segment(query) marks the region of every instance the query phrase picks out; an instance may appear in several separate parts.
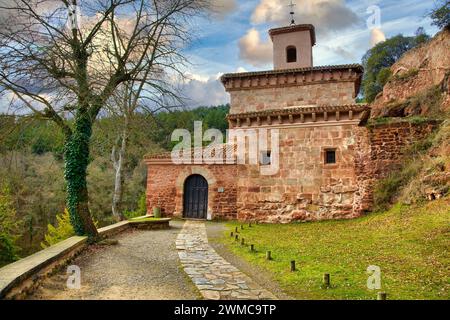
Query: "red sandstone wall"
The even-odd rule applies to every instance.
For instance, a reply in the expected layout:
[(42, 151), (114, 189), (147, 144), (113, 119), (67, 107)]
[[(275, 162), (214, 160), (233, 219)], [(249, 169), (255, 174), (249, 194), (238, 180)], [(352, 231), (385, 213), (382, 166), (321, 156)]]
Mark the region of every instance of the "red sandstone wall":
[[(356, 217), (360, 213), (353, 211), (354, 194), (357, 189), (357, 183), (354, 165), (354, 159), (356, 138), (354, 125), (334, 126), (284, 129), (280, 130), (280, 172), (273, 176), (260, 176), (260, 166), (239, 166), (238, 173), (238, 195), (237, 206), (239, 219), (248, 220), (257, 220), (267, 222), (290, 222), (294, 220), (306, 221)], [(337, 163), (332, 165), (325, 164), (325, 152), (326, 148), (335, 148), (337, 152)]]
[[(249, 220), (256, 220), (266, 222), (283, 222), (354, 218), (371, 209), (373, 200), (372, 195), (374, 185), (377, 180), (385, 177), (394, 170), (398, 169), (405, 155), (405, 147), (431, 133), (438, 123), (411, 124), (404, 122), (377, 126), (369, 128), (352, 125), (280, 129), (280, 170), (275, 176), (260, 176), (260, 166), (252, 165), (204, 165), (198, 166), (180, 165), (154, 165), (148, 165), (147, 202), (149, 213), (155, 205), (160, 207), (166, 216), (182, 216), (183, 208), (183, 183), (190, 174), (202, 174), (209, 182), (209, 210), (214, 218)], [(324, 152), (326, 148), (335, 148), (337, 152), (337, 165), (325, 165)], [(217, 192), (220, 187), (224, 188), (224, 193)]]
[(357, 179), (358, 191), (355, 198), (355, 210), (360, 211), (366, 211), (372, 209), (373, 199), (373, 189), (377, 180), (387, 177), (392, 171), (399, 170), (405, 157), (409, 157), (405, 152), (407, 146), (424, 138), (432, 132), (439, 123), (431, 121), (423, 124), (412, 124), (407, 122), (378, 125), (369, 129), (365, 128), (359, 128), (357, 136), (358, 137), (356, 147), (358, 152), (355, 157), (355, 168)]
[[(152, 164), (148, 165), (147, 182), (147, 209), (150, 214), (154, 206), (161, 207), (162, 211), (165, 216), (175, 216), (182, 217), (183, 213), (183, 189), (184, 183), (187, 177), (193, 174), (201, 174), (208, 180), (209, 188), (209, 192), (208, 211), (212, 214), (212, 218), (236, 219), (236, 184), (237, 168), (233, 165), (208, 165), (200, 166), (178, 165), (162, 165)], [(224, 189), (223, 193), (217, 192), (220, 187)]]

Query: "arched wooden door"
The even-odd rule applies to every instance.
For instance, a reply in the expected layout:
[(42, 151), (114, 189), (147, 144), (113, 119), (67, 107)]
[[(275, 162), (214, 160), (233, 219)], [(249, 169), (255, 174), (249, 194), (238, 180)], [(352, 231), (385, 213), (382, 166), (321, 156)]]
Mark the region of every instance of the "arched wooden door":
[(184, 186), (184, 212), (183, 216), (186, 218), (197, 219), (207, 219), (208, 201), (208, 183), (205, 178), (200, 175), (192, 175), (186, 179)]

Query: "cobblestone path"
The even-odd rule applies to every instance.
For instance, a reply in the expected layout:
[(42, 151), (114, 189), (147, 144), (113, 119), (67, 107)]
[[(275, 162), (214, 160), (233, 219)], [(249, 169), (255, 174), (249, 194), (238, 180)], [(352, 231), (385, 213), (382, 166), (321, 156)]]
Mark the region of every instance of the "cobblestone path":
[(205, 299), (216, 300), (229, 300), (233, 299), (248, 300), (260, 300), (277, 299), (274, 295), (268, 291), (262, 288), (238, 269), (232, 265), (223, 258), (209, 245), (206, 230), (205, 222), (187, 221), (178, 235), (176, 242), (176, 246), (181, 263), (185, 271), (189, 276), (197, 287)]

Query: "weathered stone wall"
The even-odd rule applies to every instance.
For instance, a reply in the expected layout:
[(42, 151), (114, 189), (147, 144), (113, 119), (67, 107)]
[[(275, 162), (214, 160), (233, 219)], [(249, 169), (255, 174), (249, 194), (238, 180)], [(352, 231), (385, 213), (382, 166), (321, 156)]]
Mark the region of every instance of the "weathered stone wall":
[[(373, 188), (376, 181), (385, 177), (391, 172), (399, 169), (404, 159), (406, 146), (429, 135), (436, 126), (436, 122), (417, 124), (403, 122), (377, 126), (370, 128), (353, 125), (305, 128), (282, 129), (280, 133), (280, 172), (273, 176), (260, 176), (260, 166), (239, 166), (238, 194), (237, 201), (238, 218), (244, 220), (257, 220), (267, 222), (277, 222), (306, 221), (356, 218), (373, 207)], [(337, 164), (325, 164), (325, 153), (326, 149), (336, 149)]]
[[(338, 125), (334, 126), (324, 126), (280, 129), (280, 170), (275, 176), (260, 176), (260, 166), (254, 165), (239, 166), (238, 173), (238, 196), (237, 200), (238, 218), (245, 220), (257, 220), (267, 222), (290, 222), (296, 220), (306, 221), (345, 218), (353, 218), (360, 214), (353, 209), (354, 194), (357, 190), (357, 184), (354, 163), (356, 137), (355, 132), (356, 125)], [(325, 164), (325, 153), (326, 149), (336, 149), (337, 164)]]
[(353, 81), (343, 82), (331, 82), (319, 84), (313, 84), (301, 86), (280, 86), (276, 88), (263, 88), (259, 89), (230, 91), (231, 101), (231, 105), (230, 114), (279, 109), (283, 109), (295, 106), (328, 105), (341, 105), (354, 104), (355, 85)]
[[(211, 218), (232, 219), (236, 219), (236, 185), (237, 167), (234, 165), (185, 165), (163, 164), (148, 164), (147, 183), (147, 207), (148, 213), (151, 213), (153, 207), (160, 207), (164, 216), (172, 217), (170, 216), (183, 217), (183, 206), (184, 184), (187, 178), (194, 174), (201, 174), (208, 182), (208, 213)], [(223, 192), (219, 192), (219, 188), (223, 188)]]
[[(275, 175), (269, 176), (261, 175), (261, 165), (192, 165), (150, 164), (148, 168), (147, 201), (149, 214), (154, 206), (161, 207), (165, 216), (183, 216), (183, 189), (185, 180), (192, 174), (199, 174), (207, 179), (209, 187), (208, 211), (210, 218), (253, 220), (265, 222), (276, 222), (307, 221), (355, 218), (372, 208), (374, 186), (377, 180), (385, 177), (394, 170), (398, 170), (405, 156), (405, 147), (429, 135), (439, 123), (435, 122), (416, 124), (401, 122), (365, 127), (354, 125), (341, 125), (286, 128), (280, 129), (280, 170)], [(336, 149), (337, 164), (325, 164), (325, 151), (329, 149)], [(218, 192), (222, 187), (224, 192)]]
[(357, 151), (355, 158), (355, 171), (357, 178), (357, 187), (358, 191), (355, 195), (355, 211), (363, 212), (371, 209), (373, 202), (373, 192), (374, 186), (377, 181), (386, 177), (392, 172), (400, 169), (403, 161), (409, 155), (405, 154), (407, 146), (424, 138), (430, 134), (437, 126), (439, 122), (431, 121), (420, 124), (415, 124), (407, 122), (400, 122), (373, 126), (368, 128), (362, 127), (355, 132), (357, 137), (355, 146)]

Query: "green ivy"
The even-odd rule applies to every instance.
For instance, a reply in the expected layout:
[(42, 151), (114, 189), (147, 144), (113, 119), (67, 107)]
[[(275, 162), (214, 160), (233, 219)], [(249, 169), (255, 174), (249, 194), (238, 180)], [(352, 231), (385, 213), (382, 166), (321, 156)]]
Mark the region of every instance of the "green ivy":
[(88, 201), (87, 196), (87, 183), (86, 178), (89, 161), (89, 144), (92, 133), (92, 124), (87, 112), (79, 112), (76, 116), (72, 135), (66, 139), (64, 154), (65, 154), (65, 178), (67, 185), (67, 206), (70, 216), (70, 220), (76, 234), (79, 235), (85, 235), (86, 231), (78, 211), (79, 204)]

